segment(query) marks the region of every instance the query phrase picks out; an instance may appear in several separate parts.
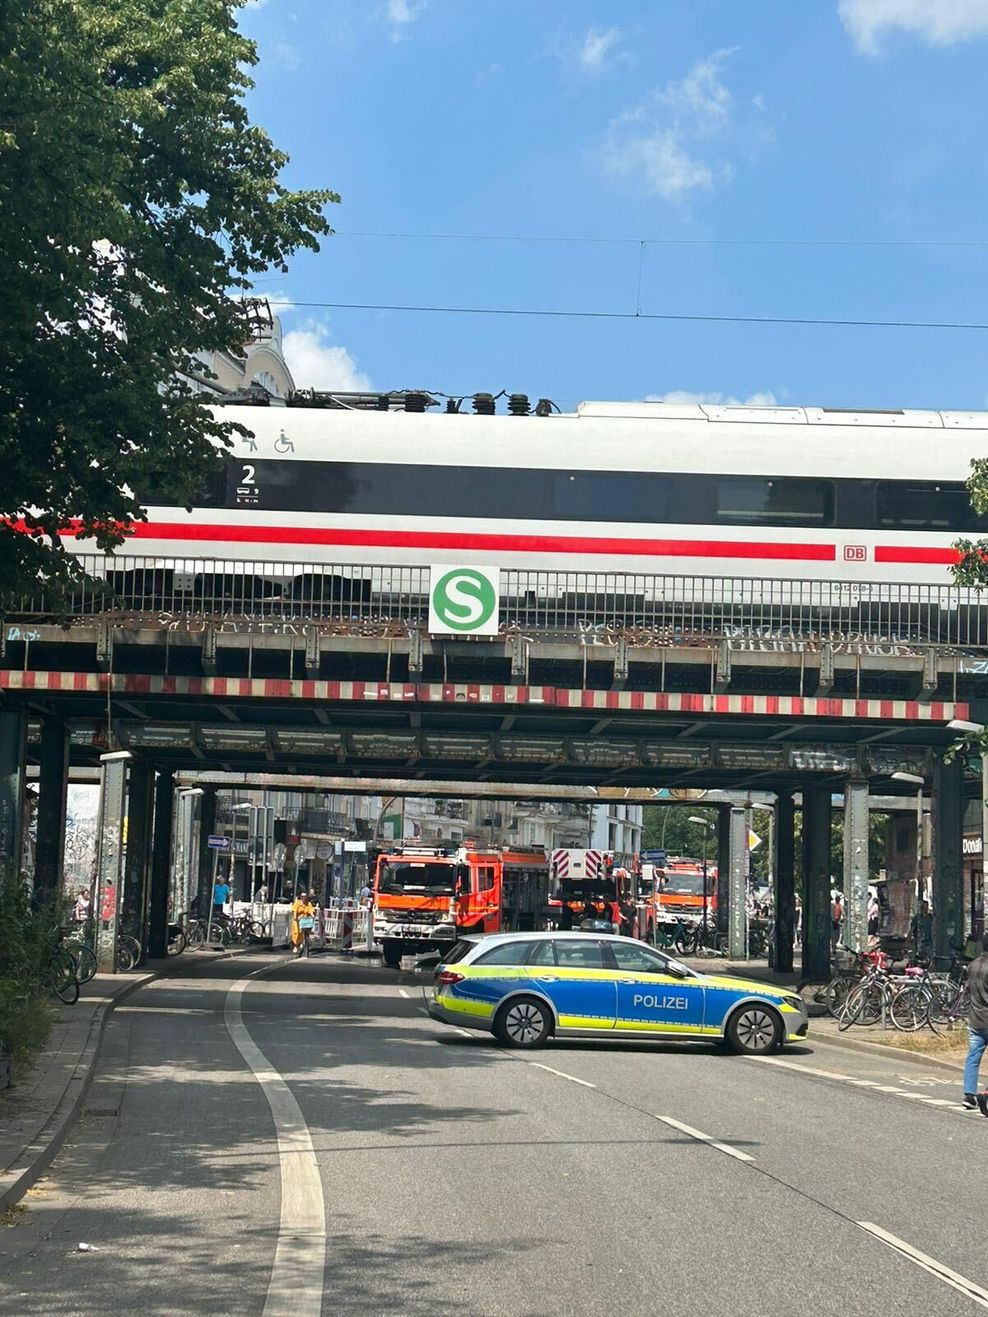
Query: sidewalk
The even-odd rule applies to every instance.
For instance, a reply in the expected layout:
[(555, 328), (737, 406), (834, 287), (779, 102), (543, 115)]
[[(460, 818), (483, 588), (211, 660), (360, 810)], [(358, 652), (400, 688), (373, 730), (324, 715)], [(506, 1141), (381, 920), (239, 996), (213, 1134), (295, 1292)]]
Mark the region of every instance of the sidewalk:
[(57, 1006), (58, 1016), (46, 1045), (28, 1071), (15, 1072), (13, 1087), (0, 1091), (0, 1214), (20, 1199), (47, 1170), (79, 1115), (94, 1073), (106, 1020), (115, 1006), (141, 986), (159, 977), (238, 952), (212, 953), (209, 961), (199, 951), (149, 963), (145, 968), (128, 974), (98, 974), (83, 988), (78, 1002), (71, 1006)]

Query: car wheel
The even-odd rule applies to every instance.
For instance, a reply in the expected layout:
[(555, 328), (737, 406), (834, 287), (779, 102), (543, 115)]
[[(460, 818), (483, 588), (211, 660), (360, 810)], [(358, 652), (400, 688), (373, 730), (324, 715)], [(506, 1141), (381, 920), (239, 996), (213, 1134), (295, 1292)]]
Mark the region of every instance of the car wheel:
[(726, 1033), (728, 1042), (736, 1052), (747, 1055), (763, 1055), (779, 1048), (781, 1037), (781, 1026), (778, 1016), (769, 1008), (757, 1003), (749, 1003), (736, 1012), (729, 1021)]
[(507, 1003), (498, 1011), (494, 1021), (493, 1030), (498, 1039), (507, 1046), (526, 1048), (538, 1047), (545, 1042), (551, 1032), (552, 1022), (548, 1011), (539, 1001), (529, 998), (519, 998)]

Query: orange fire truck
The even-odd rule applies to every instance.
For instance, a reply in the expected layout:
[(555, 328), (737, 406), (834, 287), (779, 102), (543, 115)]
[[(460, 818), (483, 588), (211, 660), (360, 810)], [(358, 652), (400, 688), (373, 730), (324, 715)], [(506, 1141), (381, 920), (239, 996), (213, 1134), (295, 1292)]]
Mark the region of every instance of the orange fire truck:
[(458, 937), (467, 934), (543, 928), (548, 894), (548, 863), (542, 848), (510, 847), (484, 847), (468, 841), (456, 848), (430, 847), (414, 841), (398, 843), (378, 856), (375, 870), (373, 920), (374, 940), (381, 945), (384, 962), (389, 968), (398, 968), (403, 955), (448, 949)]
[(650, 940), (653, 922), (667, 922), (684, 917), (691, 921), (702, 921), (706, 896), (706, 914), (708, 925), (716, 922), (718, 872), (715, 865), (706, 865), (706, 877), (702, 861), (686, 858), (670, 858), (661, 865), (643, 862), (640, 881), (641, 897), (644, 910), (639, 913), (640, 934)]
[(631, 898), (632, 880), (627, 870), (614, 865), (613, 857), (601, 851), (592, 849), (562, 848), (552, 851), (551, 866), (553, 920), (557, 927), (565, 930), (579, 929), (617, 932), (628, 923), (629, 902)]

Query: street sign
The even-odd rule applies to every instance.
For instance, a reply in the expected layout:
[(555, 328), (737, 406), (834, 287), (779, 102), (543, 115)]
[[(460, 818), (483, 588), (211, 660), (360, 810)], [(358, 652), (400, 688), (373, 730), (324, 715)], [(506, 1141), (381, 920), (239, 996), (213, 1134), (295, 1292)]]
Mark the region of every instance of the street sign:
[(644, 863), (649, 863), (660, 866), (665, 865), (667, 858), (667, 851), (663, 849), (649, 849), (640, 852), (640, 860)]
[(207, 848), (219, 851), (229, 851), (231, 848), (230, 838), (224, 835), (212, 834), (208, 836), (207, 844)]
[(499, 591), (499, 568), (476, 566), (451, 567), (444, 564), (430, 566), (429, 619), (428, 629), (431, 635), (479, 635), (494, 636), (498, 635)]
[(279, 842), (274, 845), (273, 852), (273, 861), (275, 869), (279, 871), (283, 869), (287, 856), (287, 848), (284, 843)]

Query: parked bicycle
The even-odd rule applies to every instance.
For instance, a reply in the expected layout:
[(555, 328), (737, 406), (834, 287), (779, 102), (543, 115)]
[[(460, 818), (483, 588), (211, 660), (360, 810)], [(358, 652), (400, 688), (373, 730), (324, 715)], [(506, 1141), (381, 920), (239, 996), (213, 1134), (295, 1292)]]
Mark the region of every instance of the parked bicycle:
[(75, 930), (66, 934), (62, 944), (74, 961), (76, 978), (80, 985), (90, 981), (95, 975), (97, 971), (97, 959), (93, 948), (83, 940), (82, 935)]

